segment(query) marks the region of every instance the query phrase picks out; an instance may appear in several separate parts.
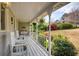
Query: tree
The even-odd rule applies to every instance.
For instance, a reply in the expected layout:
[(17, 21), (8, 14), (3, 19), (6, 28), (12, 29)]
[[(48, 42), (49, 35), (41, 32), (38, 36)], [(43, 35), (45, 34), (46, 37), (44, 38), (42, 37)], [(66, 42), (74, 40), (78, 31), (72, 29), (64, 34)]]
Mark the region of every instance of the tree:
[(72, 9), (70, 13), (65, 13), (62, 17), (63, 20), (64, 18), (64, 21), (73, 23), (77, 23), (78, 22), (79, 24), (79, 9), (74, 9), (76, 8)]

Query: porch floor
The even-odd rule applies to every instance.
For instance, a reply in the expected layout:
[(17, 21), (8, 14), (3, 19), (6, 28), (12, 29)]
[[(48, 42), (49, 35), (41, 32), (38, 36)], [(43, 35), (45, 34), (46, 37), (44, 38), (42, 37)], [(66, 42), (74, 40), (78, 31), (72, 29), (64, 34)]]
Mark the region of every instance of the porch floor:
[[(39, 44), (36, 40), (32, 39), (32, 37), (28, 35), (26, 36), (24, 36), (24, 41), (27, 48), (26, 51), (26, 53), (21, 56), (48, 56), (48, 52), (45, 48), (40, 45), (42, 44)], [(19, 54), (19, 56), (21, 52), (22, 53), (21, 51)], [(17, 55), (15, 54), (14, 54), (15, 56)]]

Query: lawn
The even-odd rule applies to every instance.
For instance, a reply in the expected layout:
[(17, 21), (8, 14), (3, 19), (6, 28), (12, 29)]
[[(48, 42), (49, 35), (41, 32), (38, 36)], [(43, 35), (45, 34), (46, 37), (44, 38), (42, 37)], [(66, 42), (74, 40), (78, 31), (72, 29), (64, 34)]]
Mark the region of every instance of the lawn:
[[(51, 35), (57, 35), (60, 34), (66, 36), (70, 42), (72, 42), (74, 46), (76, 47), (77, 50), (78, 50), (78, 52), (79, 52), (79, 29), (57, 30), (51, 32)], [(79, 53), (78, 54), (79, 54)]]

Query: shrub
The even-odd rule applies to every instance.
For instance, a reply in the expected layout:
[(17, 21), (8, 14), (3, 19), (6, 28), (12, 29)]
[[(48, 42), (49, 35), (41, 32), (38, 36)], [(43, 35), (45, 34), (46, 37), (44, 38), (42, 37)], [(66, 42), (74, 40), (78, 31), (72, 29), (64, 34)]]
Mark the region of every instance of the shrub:
[(76, 50), (73, 44), (67, 40), (67, 38), (63, 36), (59, 35), (57, 36), (55, 36), (52, 41), (52, 47), (51, 51), (52, 55), (59, 56), (72, 56), (76, 55)]
[(58, 29), (72, 29), (73, 27), (74, 26), (70, 23), (61, 23), (59, 24), (58, 25)]
[[(57, 30), (57, 24), (54, 23), (50, 25), (51, 26), (51, 30)], [(49, 28), (49, 26), (47, 27)]]
[(47, 25), (45, 24), (39, 24), (38, 27), (39, 31), (46, 31), (47, 29)]
[(40, 44), (46, 48), (48, 48), (48, 41), (44, 38), (46, 37), (41, 36), (40, 35), (38, 40)]

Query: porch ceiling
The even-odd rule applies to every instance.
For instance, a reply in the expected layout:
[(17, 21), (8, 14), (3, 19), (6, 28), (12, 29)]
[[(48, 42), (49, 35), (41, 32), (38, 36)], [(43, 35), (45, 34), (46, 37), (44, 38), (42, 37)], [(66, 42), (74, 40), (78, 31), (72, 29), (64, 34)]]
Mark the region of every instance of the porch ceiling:
[(42, 13), (43, 13), (43, 10), (44, 12), (46, 8), (52, 4), (53, 5), (57, 4), (56, 3), (56, 2), (51, 3), (53, 2), (12, 2), (11, 5), (10, 9), (11, 7), (11, 9), (14, 13), (17, 18), (21, 21), (28, 22), (34, 19), (34, 18)]

